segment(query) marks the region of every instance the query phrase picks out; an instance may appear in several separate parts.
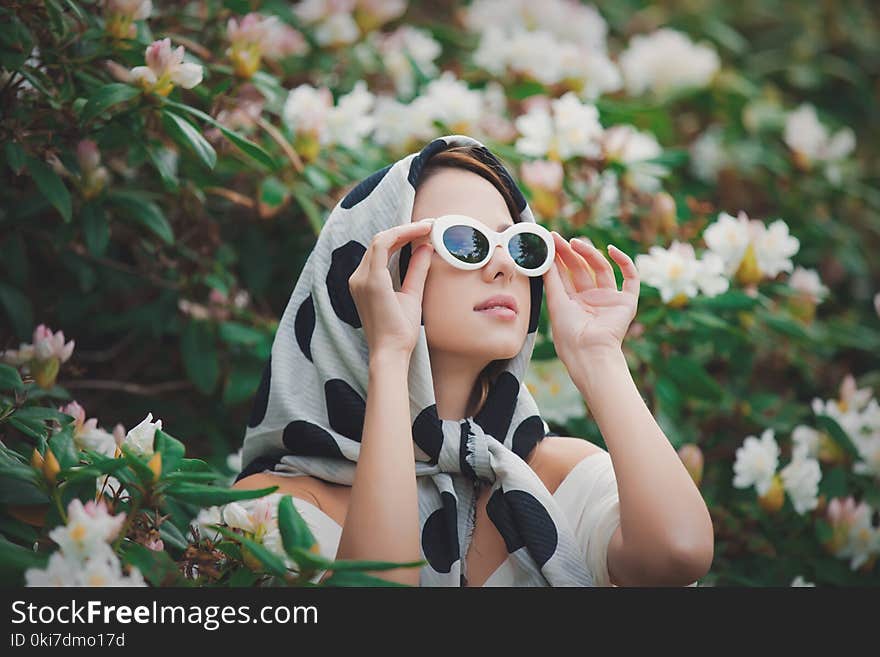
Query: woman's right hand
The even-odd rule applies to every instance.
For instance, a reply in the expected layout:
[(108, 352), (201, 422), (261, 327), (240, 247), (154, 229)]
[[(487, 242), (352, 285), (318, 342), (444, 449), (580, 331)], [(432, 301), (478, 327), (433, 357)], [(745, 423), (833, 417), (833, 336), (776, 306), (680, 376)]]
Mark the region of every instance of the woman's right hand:
[(392, 227), (376, 234), (358, 266), (349, 278), (349, 287), (361, 321), (371, 355), (381, 352), (394, 352), (409, 358), (418, 338), (421, 324), (422, 298), (425, 283), (433, 252), (430, 242), (422, 245), (413, 252), (400, 293), (394, 290), (388, 266), (391, 253), (407, 243), (430, 234), (432, 221), (422, 220), (405, 225)]

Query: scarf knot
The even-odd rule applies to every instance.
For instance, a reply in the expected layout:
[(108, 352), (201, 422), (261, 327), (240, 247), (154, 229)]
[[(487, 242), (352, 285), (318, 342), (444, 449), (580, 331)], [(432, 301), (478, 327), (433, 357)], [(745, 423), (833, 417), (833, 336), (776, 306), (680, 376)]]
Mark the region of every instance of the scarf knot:
[(458, 421), (442, 420), (444, 438), (438, 465), (441, 472), (458, 473), (473, 481), (481, 480), (490, 484), (495, 483), (496, 475), (492, 465), (491, 453), (492, 443), (500, 442), (493, 436), (485, 433), (480, 425), (471, 418)]

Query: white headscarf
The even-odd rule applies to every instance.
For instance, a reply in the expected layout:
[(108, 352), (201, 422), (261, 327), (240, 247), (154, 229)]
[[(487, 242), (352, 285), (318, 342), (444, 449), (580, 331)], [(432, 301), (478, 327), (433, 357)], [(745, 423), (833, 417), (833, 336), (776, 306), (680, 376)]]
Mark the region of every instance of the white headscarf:
[[(368, 380), (368, 347), (348, 282), (376, 232), (411, 222), (417, 183), (429, 158), (450, 147), (476, 145), (479, 158), (498, 170), (516, 200), (520, 222), (536, 222), (526, 200), (501, 162), (477, 140), (463, 135), (447, 135), (371, 174), (352, 189), (332, 210), (295, 286), (275, 336), (270, 357), (254, 402), (243, 444), (241, 477), (266, 470), (290, 476), (309, 475), (331, 482), (352, 485), (362, 436)], [(473, 532), (478, 479), (492, 485), (486, 511), (505, 541), (517, 584), (528, 586), (591, 586), (594, 580), (576, 543), (570, 523), (545, 485), (524, 459), (549, 430), (523, 380), (534, 346), (543, 292), (542, 277), (532, 277), (529, 330), (522, 348), (491, 386), (486, 402), (476, 415), (460, 420), (442, 420), (438, 417), (426, 337), (423, 325), (409, 364), (409, 389), (418, 495), (421, 557), (428, 562), (420, 570), (420, 586), (461, 586), (465, 581), (464, 562)], [(409, 243), (391, 255), (389, 267), (395, 291), (400, 291), (411, 254)]]

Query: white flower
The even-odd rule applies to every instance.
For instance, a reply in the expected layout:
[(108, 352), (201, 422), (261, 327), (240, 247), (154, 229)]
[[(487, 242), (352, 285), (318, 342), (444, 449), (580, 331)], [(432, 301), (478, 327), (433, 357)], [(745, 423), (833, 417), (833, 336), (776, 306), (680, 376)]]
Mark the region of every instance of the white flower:
[(663, 303), (668, 303), (674, 300), (681, 301), (697, 296), (700, 291), (709, 296), (713, 296), (726, 290), (730, 286), (721, 269), (721, 261), (712, 255), (705, 256), (702, 261), (697, 259), (692, 245), (675, 240), (668, 249), (655, 245), (650, 246), (648, 254), (636, 254), (635, 263), (641, 278), (645, 283), (659, 290)]
[(763, 431), (760, 440), (754, 436), (746, 437), (743, 445), (736, 450), (736, 459), (733, 467), (735, 474), (733, 486), (737, 488), (746, 488), (755, 486), (759, 495), (763, 496), (769, 491), (777, 468), (780, 450), (775, 440), (773, 429), (769, 428)]
[(376, 35), (377, 47), (384, 65), (384, 69), (394, 82), (398, 96), (408, 98), (414, 93), (416, 76), (407, 54), (413, 59), (421, 72), (429, 78), (435, 78), (440, 71), (433, 61), (443, 52), (440, 43), (426, 30), (407, 25), (403, 25), (390, 34), (372, 33)]
[(395, 151), (405, 151), (413, 144), (429, 140), (437, 133), (433, 123), (433, 112), (429, 99), (422, 96), (418, 97), (409, 103), (402, 103), (388, 96), (379, 96), (376, 102), (376, 107), (374, 112), (375, 124), (373, 139), (377, 144)]
[(314, 35), (317, 42), (323, 46), (340, 46), (350, 44), (356, 41), (360, 38), (360, 30), (351, 13), (343, 13), (341, 12), (332, 14), (317, 26), (314, 31)]
[(146, 587), (141, 571), (132, 565), (130, 575), (123, 574), (119, 558), (110, 550), (92, 555), (84, 560), (73, 558), (61, 551), (57, 551), (52, 554), (45, 569), (29, 568), (25, 573), (26, 587)]
[(804, 103), (786, 116), (783, 138), (786, 144), (801, 157), (808, 165), (814, 162), (833, 162), (844, 159), (855, 148), (855, 134), (851, 128), (845, 127), (837, 131), (834, 136), (830, 136), (828, 130), (820, 123), (814, 106), (809, 103)]
[(550, 110), (537, 106), (527, 113), (516, 118), (515, 124), (521, 135), (515, 145), (516, 149), (523, 154), (538, 157), (544, 157), (564, 161), (576, 156), (591, 158), (600, 158), (602, 153), (601, 142), (603, 132), (597, 108), (590, 104), (583, 104), (573, 92), (568, 92), (561, 97), (550, 102)]
[(297, 133), (314, 133), (319, 134), (323, 128), (328, 113), (333, 104), (332, 92), (326, 87), (316, 88), (306, 83), (298, 86), (290, 91), (283, 107), (282, 114), (283, 120), (287, 123), (291, 130)]
[(661, 184), (659, 179), (667, 175), (669, 171), (666, 167), (646, 161), (657, 157), (662, 154), (662, 147), (652, 134), (640, 131), (632, 125), (616, 125), (607, 129), (602, 136), (602, 144), (606, 160), (620, 162), (627, 165), (627, 172), (625, 177), (631, 181), (634, 187), (646, 192), (657, 192), (660, 188)]
[(816, 587), (815, 583), (812, 583), (805, 580), (803, 576), (799, 574), (795, 577), (790, 586), (793, 587)]
[(806, 269), (797, 265), (788, 281), (790, 287), (800, 292), (814, 303), (817, 304), (821, 302), (829, 292), (828, 288), (822, 284), (821, 280), (817, 271), (813, 269)]
[(484, 101), (482, 93), (478, 90), (470, 89), (466, 82), (458, 79), (452, 71), (445, 71), (440, 77), (431, 81), (426, 87), (423, 96), (433, 111), (433, 118), (440, 120), (448, 129), (458, 133), (464, 134), (470, 131), (479, 121), (484, 111)]
[(716, 182), (720, 170), (730, 165), (731, 159), (724, 147), (722, 135), (723, 131), (719, 125), (713, 125), (700, 135), (689, 147), (690, 160), (689, 167), (692, 174), (699, 179), (711, 183)]
[(217, 541), (222, 535), (215, 529), (208, 527), (211, 525), (219, 525), (223, 523), (222, 512), (222, 506), (212, 506), (200, 509), (196, 517), (191, 524), (194, 536), (197, 532), (201, 539), (208, 538), (213, 541)]
[(155, 432), (162, 429), (162, 420), (153, 421), (152, 413), (150, 412), (147, 417), (136, 426), (129, 431), (123, 440), (123, 444), (127, 446), (136, 453), (142, 456), (151, 456), (154, 452), (154, 444)]
[(525, 28), (547, 31), (553, 35), (560, 41), (582, 43), (585, 47), (596, 50), (605, 50), (608, 25), (595, 7), (567, 0), (543, 0), (539, 4), (529, 0), (476, 0), (461, 9), (461, 19), (466, 28), (472, 31), (484, 33), (493, 28), (509, 31)]
[(852, 515), (846, 543), (838, 553), (839, 557), (850, 557), (850, 570), (856, 570), (870, 558), (880, 552), (880, 527), (873, 527), (872, 522), (873, 509), (866, 503), (862, 502), (856, 508)]
[(792, 438), (796, 449), (802, 449), (810, 458), (816, 458), (819, 453), (821, 432), (815, 429), (805, 425), (797, 425), (792, 432)]
[(337, 105), (329, 110), (321, 137), (321, 144), (340, 144), (350, 149), (355, 149), (359, 147), (366, 136), (371, 132), (375, 125), (375, 119), (369, 113), (375, 101), (375, 97), (367, 89), (365, 80), (358, 80), (351, 92), (341, 97)]
[(720, 212), (716, 221), (711, 224), (704, 230), (703, 238), (708, 248), (723, 260), (725, 267), (725, 271), (729, 276), (735, 273), (756, 231), (758, 221), (754, 220), (750, 222), (745, 212), (741, 211), (736, 218), (725, 212)]
[(56, 542), (68, 557), (84, 559), (103, 550), (109, 550), (107, 543), (117, 536), (125, 520), (125, 513), (110, 515), (104, 502), (88, 501), (84, 506), (79, 499), (75, 498), (69, 503), (67, 511), (68, 517), (67, 524), (55, 528), (49, 532), (49, 537)]
[(547, 420), (560, 425), (564, 424), (570, 419), (582, 417), (586, 414), (586, 409), (580, 392), (573, 383), (564, 364), (557, 358), (546, 360), (532, 360), (526, 373), (524, 384), (533, 397), (541, 411), (541, 415)]
[(797, 513), (802, 514), (818, 507), (818, 485), (821, 479), (821, 469), (817, 460), (808, 456), (806, 446), (799, 446), (794, 449), (792, 461), (782, 469), (780, 473), (785, 490), (788, 494)]
[(796, 237), (790, 235), (788, 225), (780, 219), (775, 221), (765, 228), (759, 223), (762, 228), (754, 239), (754, 248), (758, 266), (765, 277), (773, 278), (782, 271), (792, 272), (793, 264), (790, 258), (798, 252), (800, 243)]
[(665, 94), (682, 88), (707, 86), (720, 67), (720, 59), (716, 51), (708, 45), (695, 44), (682, 32), (664, 27), (648, 35), (637, 35), (632, 38), (627, 48), (620, 56), (619, 60), (628, 92), (632, 95), (638, 95), (648, 90), (658, 94)]
[(876, 432), (873, 436), (855, 441), (859, 454), (860, 460), (853, 465), (853, 473), (862, 474), (872, 476), (880, 480), (880, 432)]

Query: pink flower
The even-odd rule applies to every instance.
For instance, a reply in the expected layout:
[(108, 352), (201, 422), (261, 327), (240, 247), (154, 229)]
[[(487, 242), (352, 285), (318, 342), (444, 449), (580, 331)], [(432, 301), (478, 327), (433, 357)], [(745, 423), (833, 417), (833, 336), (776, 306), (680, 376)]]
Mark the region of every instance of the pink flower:
[(106, 16), (105, 27), (106, 32), (117, 39), (134, 38), (137, 31), (132, 21), (148, 19), (152, 10), (151, 0), (105, 0), (105, 12)]
[(203, 72), (202, 66), (192, 63), (183, 63), (185, 51), (183, 45), (172, 50), (170, 37), (150, 43), (145, 52), (146, 66), (139, 66), (131, 69), (132, 80), (147, 90), (166, 97), (175, 85), (190, 89), (202, 82)]

